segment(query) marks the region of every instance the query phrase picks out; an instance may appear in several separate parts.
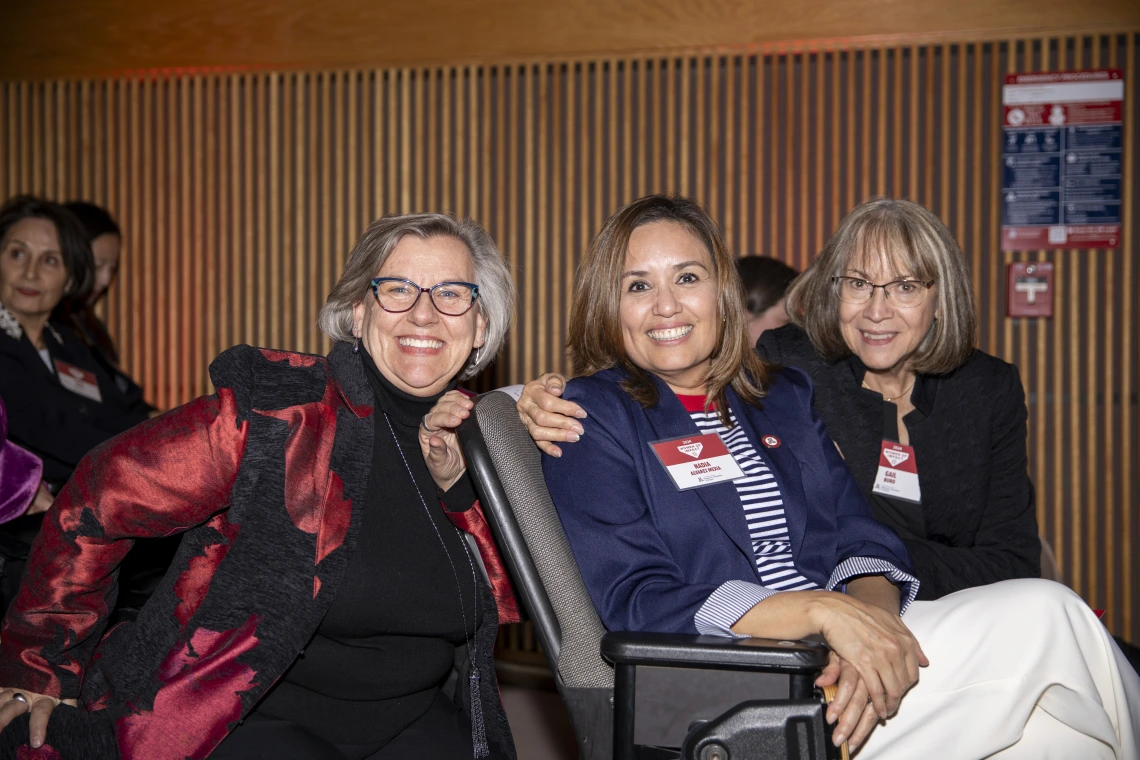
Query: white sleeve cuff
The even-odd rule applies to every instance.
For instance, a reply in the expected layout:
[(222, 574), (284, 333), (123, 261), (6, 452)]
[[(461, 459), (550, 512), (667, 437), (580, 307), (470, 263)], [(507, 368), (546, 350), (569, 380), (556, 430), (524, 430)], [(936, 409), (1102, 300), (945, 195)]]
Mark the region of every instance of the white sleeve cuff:
[(720, 585), (707, 599), (694, 616), (695, 625), (699, 633), (703, 635), (726, 636), (736, 638), (747, 638), (747, 635), (734, 633), (731, 628), (744, 614), (761, 601), (778, 592), (751, 582), (731, 580)]
[(831, 591), (857, 577), (869, 575), (883, 575), (901, 588), (902, 594), (900, 609), (901, 616), (917, 596), (920, 584), (917, 578), (904, 572), (888, 561), (876, 558), (851, 557), (835, 568), (825, 589)]

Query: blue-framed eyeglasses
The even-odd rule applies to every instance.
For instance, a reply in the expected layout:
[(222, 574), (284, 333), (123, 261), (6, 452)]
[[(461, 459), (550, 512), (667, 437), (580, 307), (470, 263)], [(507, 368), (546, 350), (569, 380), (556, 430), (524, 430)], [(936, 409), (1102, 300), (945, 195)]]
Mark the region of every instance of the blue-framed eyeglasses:
[(462, 282), (441, 282), (429, 288), (424, 288), (409, 280), (391, 277), (379, 277), (371, 279), (371, 287), (378, 304), (386, 311), (392, 313), (404, 313), (414, 308), (421, 294), (427, 292), (432, 303), (439, 313), (449, 316), (460, 316), (470, 311), (478, 296), (478, 286), (472, 283)]

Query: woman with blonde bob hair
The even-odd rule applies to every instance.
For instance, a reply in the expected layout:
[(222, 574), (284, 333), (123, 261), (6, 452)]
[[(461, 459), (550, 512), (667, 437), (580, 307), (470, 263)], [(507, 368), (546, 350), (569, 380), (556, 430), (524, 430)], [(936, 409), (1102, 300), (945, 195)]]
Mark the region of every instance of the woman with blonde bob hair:
[[(28, 566), (28, 577), (4, 622), (0, 657), (0, 730), (28, 735), (33, 747), (52, 745), (64, 760), (101, 758), (343, 760), (514, 758), (514, 748), (496, 684), (493, 655), (497, 624), (518, 620), (516, 604), (466, 470), (455, 432), (474, 404), (456, 385), (494, 360), (510, 324), (516, 299), (509, 270), (487, 233), (473, 222), (436, 213), (378, 219), (362, 236), (320, 315), (320, 326), (335, 343), (327, 357), (241, 346), (226, 351), (210, 365), (215, 392), (119, 435), (84, 459), (48, 513)], [(103, 633), (115, 591), (116, 567), (135, 538), (183, 534), (168, 575), (134, 621)]]
[(930, 289), (934, 321), (909, 359), (910, 370), (917, 374), (944, 375), (964, 365), (973, 355), (976, 336), (976, 317), (972, 286), (966, 262), (948, 228), (933, 213), (912, 201), (877, 199), (861, 204), (846, 217), (813, 264), (793, 283), (787, 295), (788, 310), (823, 358), (834, 361), (856, 352), (841, 330), (844, 299), (838, 297), (837, 278), (883, 265), (915, 281), (931, 285), (914, 286), (919, 290)]
[[(815, 408), (829, 428), (877, 518), (894, 528), (905, 542), (922, 585), (919, 599), (935, 599), (962, 589), (1007, 579), (1040, 577), (1040, 551), (1033, 488), (1027, 472), (1027, 411), (1017, 367), (976, 349), (976, 315), (968, 266), (950, 231), (932, 212), (908, 200), (875, 199), (861, 204), (844, 219), (820, 255), (790, 288), (787, 308), (795, 324), (762, 336), (758, 348), (768, 360), (797, 367), (809, 373), (816, 387)], [(910, 460), (904, 474), (880, 463), (886, 450)]]
[[(899, 536), (876, 519), (813, 407), (813, 383), (799, 368), (769, 366), (749, 350), (741, 283), (721, 235), (705, 212), (691, 200), (650, 195), (624, 207), (608, 220), (580, 262), (569, 329), (575, 365), (587, 374), (568, 381), (562, 399), (583, 410), (581, 440), (542, 460), (547, 485), (590, 596), (606, 629), (785, 639), (819, 636), (831, 647), (830, 661), (815, 683), (837, 686), (837, 695), (826, 710), (836, 744), (848, 741), (868, 758), (899, 760), (936, 754), (946, 758), (1019, 757), (1135, 758), (1140, 684), (1091, 610), (1072, 591), (1050, 581), (1024, 579), (968, 590), (936, 602), (914, 601), (921, 585)], [(839, 277), (878, 277), (874, 264), (854, 259)], [(917, 306), (918, 293), (889, 282), (888, 291)], [(903, 271), (904, 280), (931, 283), (926, 273)]]

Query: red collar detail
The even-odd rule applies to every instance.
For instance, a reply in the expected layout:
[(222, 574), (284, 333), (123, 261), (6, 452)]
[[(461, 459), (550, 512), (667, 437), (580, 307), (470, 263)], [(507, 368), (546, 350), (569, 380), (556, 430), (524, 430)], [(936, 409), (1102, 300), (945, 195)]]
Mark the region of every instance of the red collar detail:
[[(683, 407), (689, 412), (703, 412), (705, 409), (706, 395), (676, 394)], [(715, 411), (717, 407), (714, 401), (709, 411)]]

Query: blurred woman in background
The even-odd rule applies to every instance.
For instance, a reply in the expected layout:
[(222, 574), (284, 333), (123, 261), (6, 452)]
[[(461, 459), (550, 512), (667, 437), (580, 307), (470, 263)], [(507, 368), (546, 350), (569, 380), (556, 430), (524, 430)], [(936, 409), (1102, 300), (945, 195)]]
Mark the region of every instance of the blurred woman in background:
[[(57, 493), (86, 453), (111, 437), (146, 419), (150, 410), (139, 394), (124, 392), (118, 373), (99, 361), (65, 318), (60, 317), (86, 301), (94, 283), (94, 263), (82, 224), (60, 204), (30, 196), (18, 196), (0, 207), (0, 395), (8, 409), (8, 438), (43, 461), (42, 479), (51, 493)], [(42, 515), (23, 515), (0, 528), (0, 551), (6, 559), (2, 587), (4, 609), (16, 591), (31, 542), (39, 531)]]
[(73, 201), (64, 205), (82, 224), (93, 255), (94, 269), (94, 278), (91, 290), (85, 301), (77, 306), (72, 316), (80, 335), (89, 346), (100, 351), (115, 365), (119, 364), (118, 351), (104, 323), (95, 312), (97, 306), (104, 298), (118, 271), (122, 242), (120, 228), (108, 211), (100, 206), (84, 201)]
[(763, 332), (785, 326), (790, 320), (785, 305), (785, 295), (789, 286), (798, 274), (796, 270), (779, 260), (765, 256), (748, 256), (737, 259), (737, 268), (744, 287), (745, 306), (750, 316), (747, 327), (750, 340), (753, 346)]

